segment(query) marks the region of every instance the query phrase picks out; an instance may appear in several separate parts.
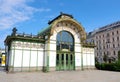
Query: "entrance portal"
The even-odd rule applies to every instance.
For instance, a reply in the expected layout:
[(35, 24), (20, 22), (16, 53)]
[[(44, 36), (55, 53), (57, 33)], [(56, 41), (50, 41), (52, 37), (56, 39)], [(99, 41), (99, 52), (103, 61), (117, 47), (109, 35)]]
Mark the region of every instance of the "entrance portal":
[(57, 59), (56, 64), (56, 70), (74, 70), (75, 69), (74, 66), (75, 68), (74, 59), (74, 54), (72, 53), (68, 53), (64, 52), (66, 53), (58, 53), (56, 57), (56, 61)]
[(57, 36), (57, 47), (56, 62), (56, 70), (74, 70), (75, 68), (75, 64), (74, 49), (74, 39), (71, 33), (70, 33), (66, 31), (62, 31), (58, 33)]

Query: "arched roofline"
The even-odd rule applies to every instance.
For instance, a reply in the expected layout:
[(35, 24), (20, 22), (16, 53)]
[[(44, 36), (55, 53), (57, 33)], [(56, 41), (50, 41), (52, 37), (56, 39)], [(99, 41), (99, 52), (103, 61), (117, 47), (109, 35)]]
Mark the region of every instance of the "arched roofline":
[(65, 17), (61, 18), (60, 18), (53, 22), (51, 28), (50, 34), (52, 35), (54, 31), (56, 25), (60, 22), (65, 22), (66, 21), (71, 23), (75, 25), (76, 25), (77, 28), (80, 32), (79, 33), (81, 37), (81, 41), (87, 40), (86, 39), (86, 33), (84, 29), (81, 24), (80, 24), (76, 21), (74, 19), (68, 18), (63, 18)]

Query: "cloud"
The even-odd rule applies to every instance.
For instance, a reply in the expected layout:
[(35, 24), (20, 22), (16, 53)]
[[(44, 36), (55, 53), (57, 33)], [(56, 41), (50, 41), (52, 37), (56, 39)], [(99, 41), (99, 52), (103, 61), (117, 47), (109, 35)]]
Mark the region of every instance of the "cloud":
[(21, 22), (31, 19), (31, 17), (32, 17), (34, 13), (39, 12), (47, 12), (51, 10), (47, 8), (39, 8), (39, 9), (28, 5), (27, 3), (29, 2), (27, 1), (31, 2), (35, 0), (0, 0), (0, 30), (5, 29), (11, 28), (12, 27), (16, 24), (20, 22)]
[(51, 9), (43, 8), (41, 8), (37, 11), (42, 12), (46, 12), (51, 11)]
[(10, 31), (8, 30), (6, 31), (1, 31), (0, 34), (0, 48), (5, 48), (4, 43), (5, 39), (7, 36), (8, 35), (11, 33), (11, 29)]

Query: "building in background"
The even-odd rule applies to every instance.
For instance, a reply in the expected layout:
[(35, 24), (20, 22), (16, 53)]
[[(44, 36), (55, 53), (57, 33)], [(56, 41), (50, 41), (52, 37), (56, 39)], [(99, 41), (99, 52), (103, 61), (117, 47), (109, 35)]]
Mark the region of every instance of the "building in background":
[(6, 68), (9, 72), (20, 71), (38, 71), (42, 70), (44, 71), (48, 71), (75, 70), (79, 70), (95, 68), (94, 53), (94, 45), (89, 45), (84, 43), (86, 39), (86, 33), (80, 23), (79, 23), (75, 20), (74, 20), (72, 15), (62, 13), (54, 19), (48, 22), (49, 26), (46, 28), (42, 30), (36, 35), (30, 35), (23, 33), (24, 34), (18, 33), (16, 28), (14, 28), (12, 34), (8, 36), (7, 37), (5, 41), (6, 51)]
[(1, 66), (5, 66), (6, 62), (6, 57), (5, 53), (2, 53), (1, 62)]
[(5, 49), (0, 49), (0, 66), (5, 66)]
[(3, 53), (5, 53), (5, 49), (1, 49), (0, 47), (0, 51), (1, 55)]
[(94, 31), (89, 33), (87, 37), (87, 41), (90, 42), (94, 42), (95, 46), (96, 45), (95, 49), (95, 53), (96, 59), (98, 62), (110, 62), (108, 63), (113, 62), (117, 60), (118, 60), (118, 51), (120, 51), (120, 21), (113, 23), (100, 28)]

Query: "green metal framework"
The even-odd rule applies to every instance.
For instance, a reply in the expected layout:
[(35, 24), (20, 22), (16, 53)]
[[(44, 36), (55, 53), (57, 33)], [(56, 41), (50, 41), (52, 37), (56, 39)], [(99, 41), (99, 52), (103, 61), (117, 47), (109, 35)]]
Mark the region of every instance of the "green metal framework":
[(57, 49), (56, 47), (57, 52), (56, 57), (56, 70), (59, 70), (57, 71), (62, 70), (75, 70), (75, 63), (74, 48), (74, 39), (71, 33), (70, 33), (66, 31), (62, 31), (58, 33), (57, 36), (57, 40), (56, 38), (57, 42), (57, 45), (56, 43)]
[(75, 70), (75, 57), (74, 52), (57, 52), (56, 59), (56, 69), (57, 71), (64, 70)]

